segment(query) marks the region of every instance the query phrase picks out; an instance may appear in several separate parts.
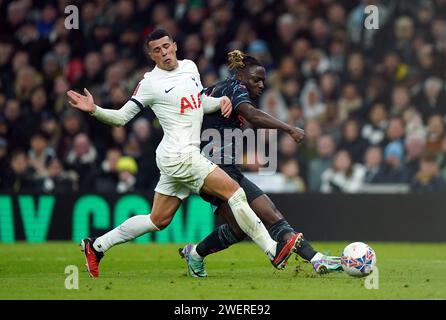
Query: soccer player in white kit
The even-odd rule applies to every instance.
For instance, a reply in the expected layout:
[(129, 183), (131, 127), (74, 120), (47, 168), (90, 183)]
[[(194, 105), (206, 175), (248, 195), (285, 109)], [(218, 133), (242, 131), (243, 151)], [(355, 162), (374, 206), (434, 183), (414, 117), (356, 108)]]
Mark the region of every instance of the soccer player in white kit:
[(151, 214), (134, 216), (126, 220), (120, 226), (95, 239), (87, 238), (80, 240), (86, 259), (87, 270), (92, 277), (99, 277), (99, 263), (105, 252), (114, 245), (130, 241), (148, 232), (155, 232), (167, 227), (171, 221), (182, 200), (192, 192), (197, 193), (204, 192), (218, 197), (228, 202), (241, 229), (266, 253), (274, 267), (280, 269), (284, 268), (291, 253), (295, 251), (299, 245), (301, 238), (297, 235), (286, 242), (275, 242), (270, 236), (264, 225), (249, 206), (243, 189), (219, 167), (200, 154), (201, 125), (204, 113), (211, 113), (221, 109), (222, 115), (229, 116), (232, 109), (230, 100), (226, 97), (215, 98), (202, 95), (202, 87), (198, 70), (194, 62), (189, 60), (176, 60), (177, 45), (166, 31), (159, 29), (149, 35), (146, 42), (150, 58), (157, 64), (152, 71), (145, 74), (128, 102), (118, 110), (108, 110), (95, 105), (91, 94), (84, 88), (85, 96), (71, 90), (67, 92), (71, 105), (83, 111), (88, 112), (102, 122), (112, 125), (124, 125), (139, 113), (145, 106), (150, 106), (159, 120), (164, 132), (164, 136), (156, 151), (156, 161), (161, 174), (155, 192)]

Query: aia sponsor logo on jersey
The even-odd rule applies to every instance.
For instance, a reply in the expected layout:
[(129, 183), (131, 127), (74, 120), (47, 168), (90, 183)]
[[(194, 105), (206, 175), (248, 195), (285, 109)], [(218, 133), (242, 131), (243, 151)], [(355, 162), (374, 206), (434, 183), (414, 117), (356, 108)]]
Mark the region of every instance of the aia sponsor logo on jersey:
[(192, 110), (196, 109), (201, 108), (202, 104), (200, 96), (200, 93), (198, 93), (195, 99), (194, 95), (190, 95), (189, 97), (182, 97), (180, 102), (181, 108), (181, 114), (185, 114), (183, 113), (188, 109), (192, 109)]

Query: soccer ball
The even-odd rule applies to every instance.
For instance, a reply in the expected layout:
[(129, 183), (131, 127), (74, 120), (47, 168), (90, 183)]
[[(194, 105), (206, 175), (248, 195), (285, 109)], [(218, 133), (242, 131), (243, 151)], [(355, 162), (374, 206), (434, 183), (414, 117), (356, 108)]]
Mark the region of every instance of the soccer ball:
[(376, 255), (374, 251), (371, 247), (364, 243), (360, 242), (355, 242), (346, 246), (343, 251), (341, 259), (341, 262), (343, 269), (348, 275), (356, 277), (363, 277), (369, 275), (373, 270), (376, 264)]

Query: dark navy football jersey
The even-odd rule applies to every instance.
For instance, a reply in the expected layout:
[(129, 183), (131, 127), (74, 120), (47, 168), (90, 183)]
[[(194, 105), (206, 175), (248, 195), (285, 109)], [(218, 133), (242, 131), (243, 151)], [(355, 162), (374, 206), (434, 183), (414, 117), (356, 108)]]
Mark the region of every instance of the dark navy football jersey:
[[(233, 75), (225, 80), (217, 83), (209, 88), (204, 89), (206, 95), (217, 97), (227, 96), (231, 101), (233, 110), (229, 118), (222, 117), (220, 109), (213, 113), (204, 115), (202, 127), (202, 139), (201, 148), (204, 155), (217, 164), (235, 164), (235, 147), (233, 141), (224, 140), (225, 133), (228, 137), (228, 132), (235, 132), (234, 129), (241, 129), (243, 123), (243, 119), (237, 112), (238, 107), (243, 103), (248, 103), (255, 106), (255, 103), (251, 100), (247, 89), (240, 81), (236, 80)], [(219, 141), (216, 141), (215, 130), (219, 132)]]

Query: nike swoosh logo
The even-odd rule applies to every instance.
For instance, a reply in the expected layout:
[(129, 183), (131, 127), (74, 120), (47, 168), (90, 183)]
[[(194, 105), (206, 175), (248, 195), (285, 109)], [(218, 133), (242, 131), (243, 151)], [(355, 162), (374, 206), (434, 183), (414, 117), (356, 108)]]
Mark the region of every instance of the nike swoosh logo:
[(168, 90), (165, 89), (165, 93), (169, 93), (174, 87), (173, 87)]

